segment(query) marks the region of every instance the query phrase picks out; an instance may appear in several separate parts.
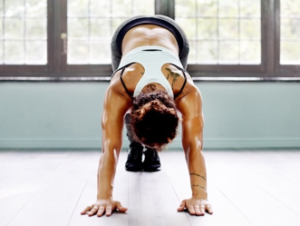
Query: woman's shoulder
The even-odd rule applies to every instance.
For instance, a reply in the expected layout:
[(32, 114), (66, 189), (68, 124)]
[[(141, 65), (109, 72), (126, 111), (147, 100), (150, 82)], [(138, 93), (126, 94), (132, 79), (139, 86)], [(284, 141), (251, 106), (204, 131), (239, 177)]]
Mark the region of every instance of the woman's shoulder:
[(113, 76), (110, 82), (110, 87), (116, 91), (125, 94), (128, 96), (127, 90), (132, 97), (133, 92), (136, 86), (136, 85), (143, 75), (145, 71), (142, 65), (138, 63), (135, 63), (131, 65), (122, 70), (117, 71)]
[(174, 94), (173, 95), (178, 97), (175, 99), (179, 99), (189, 93), (194, 91), (194, 85), (193, 81), (191, 77), (187, 71), (180, 68), (180, 67), (170, 64), (165, 64), (162, 68), (162, 72), (165, 76), (166, 78), (169, 82), (173, 90)]

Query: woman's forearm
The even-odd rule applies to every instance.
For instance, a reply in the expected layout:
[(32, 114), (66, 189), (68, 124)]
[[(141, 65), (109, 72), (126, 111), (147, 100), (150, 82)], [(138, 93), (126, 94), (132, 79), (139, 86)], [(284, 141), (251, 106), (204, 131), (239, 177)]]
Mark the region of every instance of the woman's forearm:
[[(207, 181), (205, 160), (201, 149), (202, 145), (200, 144), (201, 145), (194, 144), (196, 145), (190, 145), (185, 152), (186, 155), (186, 159), (190, 176), (190, 183), (193, 197), (194, 196), (198, 196), (205, 199), (207, 198)], [(195, 143), (199, 143), (201, 142), (197, 142)]]
[(105, 151), (102, 155), (99, 162), (97, 181), (98, 188), (97, 199), (102, 199), (111, 198), (113, 194), (113, 189), (114, 179), (116, 171), (116, 168), (118, 160), (118, 155), (116, 150), (112, 151)]
[(188, 166), (189, 170), (191, 187), (193, 196), (198, 196), (205, 199), (207, 198), (207, 179), (205, 162), (204, 157), (201, 151), (197, 150), (199, 151), (193, 151), (189, 153), (189, 157)]

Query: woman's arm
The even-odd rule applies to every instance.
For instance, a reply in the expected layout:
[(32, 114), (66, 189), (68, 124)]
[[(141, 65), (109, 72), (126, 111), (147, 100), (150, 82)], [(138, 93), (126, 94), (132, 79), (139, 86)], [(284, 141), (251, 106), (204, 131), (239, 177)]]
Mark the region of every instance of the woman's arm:
[(130, 106), (129, 98), (124, 96), (118, 92), (116, 86), (110, 86), (107, 91), (105, 97), (103, 114), (102, 119), (102, 154), (99, 163), (97, 178), (98, 191), (97, 194), (97, 201), (92, 205), (87, 207), (82, 213), (83, 214), (89, 213), (89, 217), (90, 216), (97, 214), (97, 216), (102, 216), (105, 212), (107, 216), (111, 215), (113, 210), (117, 209), (121, 212), (125, 212), (127, 209), (120, 204), (120, 202), (113, 200), (113, 190), (114, 180), (119, 154), (121, 150), (122, 144), (122, 131), (124, 122), (123, 121), (124, 115)]
[(202, 110), (202, 100), (201, 95), (199, 91), (195, 86), (191, 85), (191, 91), (185, 96), (178, 101), (177, 106), (178, 110), (182, 113), (182, 142), (190, 176), (190, 184), (192, 192), (192, 198), (183, 200), (177, 211), (181, 211), (187, 208), (191, 215), (204, 215), (205, 211), (212, 214), (212, 210), (210, 205), (207, 200), (207, 192), (206, 169), (204, 157), (202, 152), (203, 144), (203, 134), (204, 120)]

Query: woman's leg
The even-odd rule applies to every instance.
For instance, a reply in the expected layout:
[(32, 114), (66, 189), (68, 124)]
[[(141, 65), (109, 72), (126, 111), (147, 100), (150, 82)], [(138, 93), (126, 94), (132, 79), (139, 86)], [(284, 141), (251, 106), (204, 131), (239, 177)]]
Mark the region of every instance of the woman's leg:
[(139, 141), (135, 133), (131, 123), (131, 118), (130, 113), (126, 113), (125, 118), (125, 124), (127, 131), (127, 136), (130, 142), (127, 160), (125, 166), (126, 170), (131, 171), (142, 171), (143, 167), (142, 160), (143, 151), (144, 147), (143, 146)]
[(143, 163), (142, 161), (143, 149), (144, 149), (143, 145), (140, 143), (136, 135), (132, 126), (132, 123), (130, 113), (125, 114), (125, 124), (127, 131), (127, 136), (130, 142), (129, 151), (126, 164), (125, 163), (125, 168), (129, 171), (140, 171), (142, 170), (150, 172), (160, 170), (161, 165), (159, 155), (158, 157), (157, 151), (153, 148), (146, 148), (145, 151), (145, 159)]
[(127, 131), (127, 136), (130, 142), (131, 143), (135, 142), (136, 143), (140, 143), (139, 140), (136, 135), (132, 126), (130, 113), (126, 113), (125, 118), (125, 124)]

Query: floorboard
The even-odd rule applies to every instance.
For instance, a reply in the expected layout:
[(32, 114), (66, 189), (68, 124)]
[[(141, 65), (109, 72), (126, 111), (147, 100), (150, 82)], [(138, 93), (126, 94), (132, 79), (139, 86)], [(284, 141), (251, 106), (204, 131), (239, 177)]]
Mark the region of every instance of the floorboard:
[[(214, 211), (213, 215), (206, 214), (205, 217), (189, 216), (189, 220), (192, 225), (206, 225), (204, 226), (222, 225), (226, 222), (231, 225), (240, 225), (247, 226), (251, 224), (231, 202), (228, 198), (224, 196), (221, 192), (214, 184), (210, 183), (212, 179), (208, 177), (208, 187), (209, 195), (208, 199), (212, 205)], [(183, 152), (173, 152), (171, 153), (161, 153), (161, 157), (162, 163), (164, 167), (167, 171), (172, 184), (174, 189), (180, 200), (186, 199), (191, 197), (191, 193), (189, 185), (189, 176)], [(210, 175), (210, 173), (207, 174)]]
[[(84, 153), (67, 153), (62, 153), (61, 157), (59, 153), (54, 153), (54, 155), (48, 154), (42, 156), (36, 160), (42, 165), (50, 160), (60, 162), (56, 167), (51, 167), (47, 168), (47, 163), (45, 167), (47, 170), (40, 179), (40, 187), (30, 199), (10, 221), (7, 225), (12, 226), (16, 226), (23, 225), (25, 221), (30, 225), (42, 225), (46, 226), (55, 225), (65, 225), (68, 223), (77, 201), (76, 197), (79, 196), (87, 180), (90, 159), (85, 163)], [(31, 176), (28, 176), (28, 180), (31, 180), (31, 177), (36, 178), (40, 178), (36, 176), (39, 172), (40, 167), (37, 167), (35, 171), (31, 170)]]
[[(288, 222), (289, 225), (299, 225), (300, 219), (293, 205), (296, 205), (296, 200), (287, 205), (287, 201), (283, 200), (282, 193), (278, 193), (278, 191), (285, 192), (285, 198), (294, 199), (296, 196), (289, 191), (293, 192), (297, 186), (293, 183), (286, 183), (290, 180), (277, 173), (286, 167), (284, 161), (278, 161), (278, 152), (253, 152), (223, 152), (218, 153), (219, 163), (218, 161), (218, 166), (222, 168), (222, 172), (215, 172), (211, 163), (210, 168), (212, 181), (218, 188), (239, 210), (250, 222), (251, 224), (256, 226), (271, 225), (284, 225)], [(214, 168), (218, 168), (216, 164)], [(283, 151), (281, 155), (285, 154)]]
[(177, 213), (177, 208), (179, 204), (179, 201), (177, 196), (173, 189), (171, 184), (164, 170), (150, 173), (145, 172), (135, 173), (129, 173), (129, 193), (130, 221), (130, 225), (157, 226), (166, 226), (170, 225), (175, 226), (190, 225), (190, 224), (185, 213)]
[[(68, 224), (68, 226), (97, 226), (101, 225), (118, 226), (129, 226), (129, 218), (128, 213), (123, 214), (123, 213), (114, 212), (112, 216), (109, 217), (103, 216), (99, 218), (95, 216), (91, 217), (87, 215), (81, 215), (80, 212), (87, 206), (92, 204), (96, 201), (97, 189), (97, 174), (98, 160), (97, 163), (95, 161), (93, 170), (90, 174), (88, 182), (84, 188), (82, 194), (79, 198), (76, 207)], [(121, 155), (117, 169), (114, 186), (114, 199), (120, 201), (122, 205), (128, 208), (128, 173), (124, 170), (125, 160), (125, 153)], [(96, 158), (99, 159), (100, 155)]]
[(6, 225), (14, 219), (14, 218), (36, 193), (42, 185), (49, 174), (49, 172), (58, 167), (58, 166), (63, 160), (67, 154), (58, 153), (58, 158), (52, 158), (56, 153), (46, 153), (40, 152), (36, 153), (32, 152), (25, 152), (16, 151), (12, 152), (0, 152), (0, 192), (0, 225)]
[(93, 151), (63, 151), (50, 152), (42, 151), (0, 151), (0, 226), (19, 226), (23, 225), (38, 226), (68, 226), (91, 226), (95, 225), (126, 226), (196, 225), (211, 226), (227, 225), (240, 226), (281, 226), (285, 225), (294, 226), (300, 226), (300, 151), (279, 150), (273, 151), (204, 151), (208, 174), (208, 185), (209, 199), (213, 207), (214, 214), (201, 217), (192, 216), (186, 212), (178, 213), (176, 210), (182, 199), (190, 197), (189, 177), (183, 152), (167, 150), (161, 153), (162, 171), (153, 173), (140, 172), (134, 173), (125, 171), (126, 152), (121, 153), (115, 181), (114, 195), (115, 199), (121, 202), (128, 210), (126, 214), (115, 213), (110, 217), (95, 217), (81, 216), (80, 211), (95, 201), (97, 188), (96, 179), (98, 162), (101, 153)]

